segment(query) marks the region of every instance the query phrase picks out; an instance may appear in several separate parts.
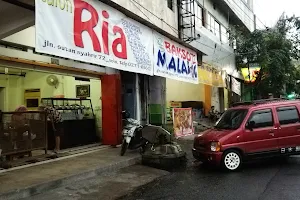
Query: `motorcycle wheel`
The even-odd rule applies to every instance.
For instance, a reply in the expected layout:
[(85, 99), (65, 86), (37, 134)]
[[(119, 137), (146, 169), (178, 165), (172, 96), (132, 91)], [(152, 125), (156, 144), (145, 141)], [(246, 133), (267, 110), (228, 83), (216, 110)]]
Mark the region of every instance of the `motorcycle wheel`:
[(121, 148), (121, 154), (119, 155), (124, 156), (125, 153), (127, 149), (129, 144), (126, 142), (126, 139), (123, 139), (122, 145)]

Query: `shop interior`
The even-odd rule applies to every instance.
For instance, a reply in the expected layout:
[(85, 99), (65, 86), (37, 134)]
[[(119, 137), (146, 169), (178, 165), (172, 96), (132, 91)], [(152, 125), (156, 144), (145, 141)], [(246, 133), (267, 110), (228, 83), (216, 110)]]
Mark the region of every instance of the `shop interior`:
[[(0, 110), (3, 112), (11, 112), (16, 110), (16, 108), (22, 105), (26, 106), (28, 110), (37, 110), (40, 105), (45, 104), (49, 106), (52, 106), (61, 112), (65, 128), (64, 136), (61, 140), (61, 149), (63, 149), (100, 142), (101, 138), (102, 117), (101, 113), (101, 83), (100, 79), (85, 77), (79, 77), (71, 74), (57, 73), (28, 69), (10, 68), (0, 67)], [(48, 133), (48, 149), (53, 149), (54, 143), (54, 137), (49, 130)]]

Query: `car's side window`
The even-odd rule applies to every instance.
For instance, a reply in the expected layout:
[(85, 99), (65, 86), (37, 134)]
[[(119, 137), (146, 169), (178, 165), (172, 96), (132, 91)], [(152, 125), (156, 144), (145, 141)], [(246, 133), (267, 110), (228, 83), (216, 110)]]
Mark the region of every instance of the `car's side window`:
[(253, 128), (259, 128), (270, 127), (274, 125), (273, 115), (272, 114), (272, 110), (270, 109), (266, 109), (262, 110), (254, 111), (248, 121), (249, 124), (251, 122), (253, 124)]
[(294, 106), (291, 106), (287, 107), (281, 107), (277, 108), (277, 113), (279, 121), (280, 124), (282, 125), (298, 123), (299, 121), (299, 114), (297, 108)]

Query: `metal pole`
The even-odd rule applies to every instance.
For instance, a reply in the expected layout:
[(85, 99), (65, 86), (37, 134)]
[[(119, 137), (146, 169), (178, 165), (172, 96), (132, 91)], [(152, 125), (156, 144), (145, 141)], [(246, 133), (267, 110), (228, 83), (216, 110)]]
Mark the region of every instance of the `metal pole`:
[[(249, 62), (247, 62), (248, 71), (249, 83), (251, 83), (251, 79), (250, 68)], [(250, 96), (251, 100), (253, 100), (253, 88), (250, 84), (251, 89)]]
[(258, 29), (257, 28), (257, 18), (255, 14), (254, 15), (254, 30)]

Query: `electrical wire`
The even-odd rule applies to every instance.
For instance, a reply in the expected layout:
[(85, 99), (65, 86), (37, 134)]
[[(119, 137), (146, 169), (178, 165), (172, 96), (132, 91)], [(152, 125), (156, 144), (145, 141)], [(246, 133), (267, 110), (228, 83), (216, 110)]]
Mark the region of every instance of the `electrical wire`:
[(223, 57), (212, 60), (211, 62), (215, 63), (219, 63), (218, 62), (223, 60), (235, 54), (236, 53), (230, 53), (230, 54)]
[[(239, 7), (237, 8), (241, 8), (240, 9), (249, 19), (255, 23), (254, 19), (252, 19), (239, 5), (235, 2), (237, 1), (232, 1)], [(256, 20), (257, 18), (267, 30), (268, 27), (263, 23), (262, 23), (260, 19), (256, 16)]]
[[(263, 20), (261, 20), (256, 16), (256, 20), (257, 18), (258, 20), (261, 24), (267, 28), (269, 28), (265, 25), (266, 24), (261, 21)], [(257, 2), (259, 1), (254, 1), (255, 7), (263, 7)]]
[[(147, 9), (145, 8), (137, 2), (134, 0), (130, 0), (136, 7), (136, 8), (140, 10), (143, 15), (145, 15), (146, 18), (152, 23), (151, 19), (136, 5), (133, 3), (137, 3), (140, 6), (146, 10), (150, 13), (154, 15), (156, 17), (161, 20), (169, 26), (174, 30), (179, 31), (172, 26), (166, 22), (161, 18), (160, 18), (153, 13)], [(230, 54), (219, 59), (212, 60), (213, 63), (215, 63), (219, 61), (223, 60), (228, 57), (232, 55), (234, 55), (234, 53), (230, 53)], [(206, 44), (206, 46), (211, 48), (214, 49), (214, 54), (211, 56), (215, 55), (215, 50), (219, 50), (215, 48), (217, 47), (213, 48), (211, 46), (207, 46)], [(201, 44), (205, 45), (202, 43), (201, 43)], [(220, 49), (219, 51), (221, 51)]]
[[(237, 4), (236, 1), (233, 1), (234, 4), (236, 4), (240, 11), (244, 13), (247, 17), (249, 19), (253, 22), (255, 23), (255, 22), (254, 18), (252, 18), (240, 7), (241, 6)], [(256, 19), (266, 28), (269, 28), (259, 19), (256, 15)], [(182, 8), (180, 9), (183, 9), (189, 12), (189, 11), (183, 8), (174, 1), (175, 6), (180, 7)], [(199, 3), (201, 5), (200, 7), (205, 9), (204, 6)], [(204, 22), (205, 24), (210, 25), (208, 24)]]
[[(237, 1), (233, 1), (237, 6), (240, 10), (241, 11), (246, 15), (248, 19), (250, 19), (254, 24), (255, 22), (254, 18), (251, 18), (239, 5), (235, 2)], [(191, 13), (193, 13), (183, 8), (174, 1), (175, 6), (176, 6), (189, 12)], [(256, 15), (256, 19), (259, 20), (266, 29), (268, 28)], [(200, 4), (196, 3), (199, 5), (201, 5), (200, 7), (204, 9), (205, 9), (204, 5), (202, 5), (199, 3)], [(205, 22), (203, 22), (207, 25), (211, 25), (209, 24)], [(219, 20), (217, 20), (213, 17), (217, 22)]]
[(140, 10), (141, 13), (152, 23), (151, 19), (136, 5), (133, 0), (130, 0), (138, 10)]
[[(161, 18), (159, 17), (151, 11), (150, 10), (146, 8), (138, 2), (134, 0), (131, 0), (131, 2), (138, 4), (140, 7), (144, 9), (148, 12), (154, 16), (158, 19), (160, 20), (168, 26), (177, 34), (179, 33), (179, 30), (174, 27), (165, 21)], [(208, 45), (197, 40), (195, 40), (193, 41), (202, 45), (212, 49), (215, 50), (215, 48)], [(185, 36), (190, 37), (187, 34), (181, 33)], [(224, 52), (224, 51), (217, 49), (218, 51), (223, 52)], [(140, 8), (136, 7), (142, 12), (143, 13)]]
[(228, 57), (234, 54), (237, 55), (246, 55), (254, 52), (256, 51), (249, 51), (251, 52), (240, 53), (238, 54), (234, 53), (230, 53), (230, 54), (220, 58), (218, 58), (214, 60), (211, 61), (216, 63), (222, 60), (223, 60)]
[[(159, 17), (151, 11), (146, 8), (142, 5), (134, 0), (130, 0), (133, 4), (135, 3), (139, 5), (140, 7), (144, 9), (148, 12), (154, 16), (159, 19), (168, 26), (177, 34), (178, 34), (179, 30), (174, 27), (173, 26), (169, 24), (161, 18)], [(203, 43), (196, 40), (195, 41), (195, 42), (199, 43), (214, 50), (214, 54), (213, 55), (215, 54), (215, 50), (222, 52), (225, 52), (221, 50), (220, 50), (215, 47), (212, 47), (208, 45)], [(236, 53), (231, 53), (228, 55), (224, 56), (224, 57), (213, 60), (212, 62), (217, 62), (223, 60), (228, 57)], [(139, 10), (140, 10), (142, 14), (144, 14), (147, 19), (152, 23), (151, 19), (136, 5), (135, 5), (138, 9)], [(243, 53), (243, 54), (247, 54), (252, 52), (248, 52), (247, 53)], [(187, 36), (189, 35), (184, 35)]]

